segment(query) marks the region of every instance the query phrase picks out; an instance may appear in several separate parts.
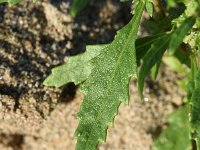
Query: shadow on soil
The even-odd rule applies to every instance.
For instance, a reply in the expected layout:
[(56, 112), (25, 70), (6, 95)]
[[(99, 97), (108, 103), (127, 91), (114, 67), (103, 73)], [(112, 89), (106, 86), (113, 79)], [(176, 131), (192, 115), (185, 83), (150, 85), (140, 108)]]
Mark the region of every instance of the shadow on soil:
[[(34, 88), (38, 90), (40, 88), (44, 88), (42, 83), (46, 76), (52, 73), (50, 69), (60, 64), (47, 64), (47, 60), (36, 53), (36, 49), (38, 48), (38, 44), (43, 53), (53, 61), (60, 60), (61, 65), (64, 61), (64, 57), (67, 56), (75, 55), (81, 52), (85, 51), (86, 45), (95, 44), (99, 44), (108, 43), (112, 41), (116, 32), (117, 28), (112, 28), (117, 24), (119, 24), (119, 28), (121, 27), (129, 21), (131, 17), (130, 13), (130, 3), (126, 3), (120, 4), (118, 0), (110, 1), (119, 8), (119, 12), (118, 10), (117, 13), (108, 15), (107, 17), (103, 18), (99, 15), (103, 7), (106, 7), (106, 11), (103, 12), (105, 16), (109, 13), (106, 6), (108, 1), (104, 0), (100, 1), (98, 0), (94, 0), (79, 14), (77, 16), (74, 20), (73, 37), (71, 41), (68, 37), (61, 41), (57, 41), (46, 34), (42, 32), (47, 25), (47, 20), (43, 11), (43, 7), (34, 7), (31, 9), (26, 11), (22, 7), (20, 12), (16, 9), (13, 17), (16, 18), (23, 17), (28, 15), (30, 19), (31, 18), (37, 18), (37, 22), (41, 27), (39, 31), (39, 39), (36, 35), (32, 30), (29, 30), (35, 26), (32, 20), (27, 20), (30, 27), (26, 28), (22, 26), (17, 22), (15, 24), (11, 24), (5, 28), (4, 21), (4, 14), (9, 12), (4, 11), (7, 5), (0, 7), (0, 12), (4, 13), (2, 14), (0, 20), (1, 21), (0, 28), (3, 29), (1, 34), (4, 35), (11, 34), (21, 42), (16, 45), (11, 43), (4, 39), (0, 39), (0, 49), (10, 56), (17, 60), (16, 62), (11, 61), (10, 58), (0, 54), (0, 67), (7, 68), (10, 70), (10, 76), (16, 79), (17, 84), (14, 86), (12, 82), (6, 82), (2, 84), (0, 82), (0, 95), (6, 95), (11, 96), (15, 101), (16, 105), (15, 109), (19, 108), (19, 98), (24, 95), (30, 92)], [(65, 86), (62, 89), (59, 102), (63, 102), (65, 103), (70, 102), (74, 98), (76, 91), (77, 87), (72, 83), (70, 83)], [(45, 89), (40, 91), (35, 92), (35, 98), (42, 100), (44, 95)], [(66, 42), (70, 40), (72, 44), (72, 49), (68, 50), (65, 46)], [(24, 77), (31, 78), (32, 83), (28, 83), (24, 84)], [(52, 4), (59, 9), (60, 1), (56, 4), (55, 1), (51, 0)], [(31, 42), (31, 48), (27, 48), (26, 41)], [(87, 30), (83, 32), (82, 26), (86, 26)], [(51, 46), (54, 42), (56, 45), (56, 50)], [(35, 87), (36, 82), (39, 82), (39, 86)], [(97, 29), (102, 31), (96, 32)], [(28, 84), (32, 84), (29, 88)], [(65, 1), (69, 3), (69, 0)], [(111, 26), (108, 29), (107, 26)]]

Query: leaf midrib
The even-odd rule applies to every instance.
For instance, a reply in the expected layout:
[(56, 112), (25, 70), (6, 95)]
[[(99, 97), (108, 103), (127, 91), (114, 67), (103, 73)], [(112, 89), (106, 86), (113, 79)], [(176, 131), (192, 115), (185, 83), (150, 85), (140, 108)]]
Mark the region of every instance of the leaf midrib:
[[(112, 82), (115, 76), (115, 75), (117, 72), (118, 67), (121, 61), (122, 55), (123, 57), (124, 52), (126, 49), (127, 45), (125, 44), (124, 43), (122, 50), (122, 52), (121, 52), (116, 64), (116, 65), (113, 72), (113, 76), (112, 76), (107, 89), (109, 89), (112, 87)], [(144, 7), (144, 3), (142, 2), (141, 1), (142, 6), (141, 4), (142, 9), (140, 9), (140, 15), (137, 15), (136, 19), (135, 20), (133, 25), (131, 26), (135, 26), (135, 23), (137, 20), (138, 22), (138, 20), (141, 16), (141, 14), (143, 11)], [(135, 29), (135, 28), (132, 27), (130, 34), (128, 36), (128, 40), (126, 41), (130, 41), (130, 38), (133, 33), (134, 33)], [(135, 44), (137, 34), (136, 36), (135, 34), (134, 44)], [(109, 91), (110, 90), (108, 90), (106, 92), (106, 96)], [(134, 50), (135, 50), (135, 46), (134, 45)]]
[[(112, 86), (112, 82), (115, 76), (115, 75), (117, 72), (118, 67), (120, 63), (125, 50), (126, 50), (127, 45), (125, 44), (124, 44), (121, 52), (119, 57), (118, 58), (116, 65), (112, 74), (112, 76), (108, 86), (107, 87), (105, 93), (106, 94), (100, 97), (106, 97), (108, 94), (109, 90)], [(139, 13), (141, 14), (139, 15), (137, 15), (133, 25), (131, 26), (135, 26), (136, 20), (137, 22), (139, 18), (140, 19), (144, 8), (144, 4), (145, 3), (141, 2), (142, 5), (140, 6), (141, 8)], [(126, 41), (130, 41), (131, 36), (134, 32), (135, 30), (136, 29), (132, 27), (130, 34), (129, 34), (127, 39), (129, 39)], [(136, 33), (134, 41), (135, 42), (137, 34), (138, 33)], [(89, 139), (88, 137), (86, 141), (90, 140)], [(90, 131), (89, 135), (91, 133), (91, 129)], [(112, 42), (111, 45), (112, 47)], [(134, 48), (135, 50), (135, 45)], [(101, 116), (100, 114), (99, 116)], [(99, 112), (98, 113), (99, 115)], [(99, 139), (98, 140), (99, 142)]]

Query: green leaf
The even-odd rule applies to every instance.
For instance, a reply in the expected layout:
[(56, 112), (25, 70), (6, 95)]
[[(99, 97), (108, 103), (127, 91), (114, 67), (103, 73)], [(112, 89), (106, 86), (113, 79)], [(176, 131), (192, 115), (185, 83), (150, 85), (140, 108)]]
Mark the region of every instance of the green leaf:
[(142, 59), (149, 49), (150, 46), (151, 48), (152, 43), (153, 43), (159, 39), (161, 37), (166, 35), (168, 33), (163, 32), (165, 33), (160, 33), (155, 35), (143, 37), (144, 38), (140, 38), (136, 40), (136, 52), (137, 60), (138, 60)]
[(188, 106), (184, 106), (184, 107), (179, 108), (176, 112), (172, 113), (168, 118), (169, 125), (161, 134), (158, 138), (153, 145), (153, 150), (191, 150), (192, 148), (190, 137), (190, 129), (188, 116), (189, 112), (189, 108)]
[(48, 86), (52, 86), (59, 87), (64, 85), (70, 82), (75, 82), (73, 83), (78, 84), (86, 80), (90, 74), (92, 69), (92, 67), (90, 61), (94, 58), (99, 55), (104, 48), (106, 48), (106, 45), (98, 45), (94, 46), (87, 46), (87, 50), (86, 52), (76, 56), (70, 57), (67, 63), (65, 64), (52, 69), (52, 74), (46, 78), (43, 84)]
[(191, 111), (191, 125), (193, 137), (191, 138), (195, 139), (197, 145), (197, 149), (200, 150), (200, 69), (196, 72), (195, 77), (193, 83), (193, 88), (190, 102), (191, 108), (190, 113)]
[(78, 117), (80, 122), (75, 134), (77, 138), (77, 143), (76, 150), (94, 150), (99, 142), (100, 141), (106, 141), (106, 131), (108, 127), (113, 121), (114, 117), (118, 113), (118, 108), (121, 102), (128, 102), (129, 98), (129, 84), (131, 76), (136, 76), (136, 67), (135, 46), (135, 42), (137, 34), (138, 28), (144, 7), (143, 1), (139, 3), (136, 7), (137, 12), (128, 25), (119, 31), (113, 42), (106, 47), (101, 54), (96, 57), (92, 62), (93, 66), (92, 72), (89, 77), (84, 83), (81, 89), (85, 95), (85, 99), (81, 106), (80, 112), (78, 113)]
[(146, 5), (146, 9), (148, 13), (152, 18), (153, 15), (153, 6), (152, 2), (148, 1), (147, 1)]
[(138, 87), (139, 93), (142, 99), (143, 99), (143, 90), (145, 77), (147, 76), (153, 66), (160, 60), (168, 46), (170, 41), (170, 38), (171, 34), (166, 34), (166, 35), (161, 37), (153, 43), (148, 51), (145, 56), (144, 56), (142, 65), (139, 72), (138, 81)]
[(91, 0), (73, 0), (73, 2), (70, 10), (70, 14), (74, 17), (82, 10), (84, 9), (89, 2)]
[(193, 26), (195, 22), (195, 18), (194, 17), (190, 17), (186, 19), (176, 31), (172, 34), (171, 39), (169, 46), (169, 51), (172, 55), (174, 53), (179, 46), (183, 41), (184, 38), (192, 28), (192, 26)]
[[(171, 52), (175, 52), (175, 51), (181, 43), (182, 42), (184, 37), (192, 27), (195, 21), (196, 20), (192, 17), (189, 17), (189, 18), (185, 20), (179, 28), (175, 30), (171, 33), (163, 36), (158, 39), (153, 43), (148, 51), (145, 55), (143, 59), (143, 63), (139, 72), (138, 83), (139, 93), (142, 99), (143, 99), (143, 90), (145, 77), (147, 76), (151, 69), (162, 57), (166, 49), (169, 47)], [(181, 37), (178, 37), (179, 36)]]

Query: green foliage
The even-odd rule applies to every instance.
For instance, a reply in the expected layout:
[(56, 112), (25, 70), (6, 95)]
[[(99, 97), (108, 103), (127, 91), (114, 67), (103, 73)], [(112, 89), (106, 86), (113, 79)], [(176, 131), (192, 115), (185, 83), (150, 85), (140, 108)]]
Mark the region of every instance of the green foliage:
[(149, 36), (137, 39), (136, 42), (136, 54), (137, 60), (143, 59), (144, 56), (147, 52), (152, 44), (153, 43), (155, 42), (160, 38), (164, 36), (167, 36), (165, 35), (169, 33), (167, 33), (163, 32), (165, 33), (161, 33), (151, 36)]
[(153, 43), (148, 51), (145, 55), (143, 59), (143, 62), (139, 72), (138, 81), (138, 87), (139, 93), (142, 99), (143, 99), (143, 90), (145, 77), (147, 76), (153, 66), (160, 60), (168, 46), (170, 41), (170, 38), (171, 34), (166, 34), (166, 35), (161, 37), (156, 41)]
[[(153, 43), (152, 44), (148, 51), (145, 55), (143, 59), (143, 62), (141, 68), (139, 72), (138, 83), (139, 93), (143, 100), (143, 90), (145, 77), (146, 77), (152, 68), (157, 62), (159, 67), (159, 65), (160, 61), (164, 53), (167, 48), (170, 48), (170, 52), (174, 53), (174, 52), (178, 47), (181, 43), (181, 39), (183, 42), (183, 39), (195, 23), (195, 19), (192, 17), (190, 17), (185, 20), (178, 29), (161, 37)], [(157, 71), (154, 73), (156, 73)]]
[(155, 142), (152, 149), (155, 150), (191, 150), (192, 147), (190, 139), (190, 127), (188, 118), (189, 108), (188, 106), (183, 106), (185, 107), (180, 108), (175, 112), (170, 115), (169, 114), (168, 120), (169, 126), (163, 131)]

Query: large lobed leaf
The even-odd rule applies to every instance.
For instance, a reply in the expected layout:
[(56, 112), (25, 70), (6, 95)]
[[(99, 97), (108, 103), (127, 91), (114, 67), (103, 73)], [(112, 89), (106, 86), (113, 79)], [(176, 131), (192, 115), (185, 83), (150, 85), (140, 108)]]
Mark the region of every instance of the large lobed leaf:
[(93, 66), (95, 66), (91, 74), (88, 79), (83, 85), (81, 89), (86, 95), (84, 101), (78, 114), (80, 121), (79, 125), (76, 131), (77, 140), (78, 140), (76, 148), (82, 150), (91, 150), (95, 149), (99, 141), (106, 141), (106, 134), (108, 126), (113, 122), (114, 116), (118, 113), (118, 108), (121, 102), (128, 102), (129, 98), (129, 82), (131, 77), (136, 75), (136, 67), (135, 44), (135, 40), (137, 36), (138, 27), (140, 23), (141, 16), (144, 9), (144, 5), (141, 1), (136, 8), (137, 12), (133, 18), (128, 25), (118, 32), (113, 42), (104, 49), (102, 53), (95, 58), (92, 62)]

